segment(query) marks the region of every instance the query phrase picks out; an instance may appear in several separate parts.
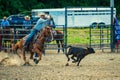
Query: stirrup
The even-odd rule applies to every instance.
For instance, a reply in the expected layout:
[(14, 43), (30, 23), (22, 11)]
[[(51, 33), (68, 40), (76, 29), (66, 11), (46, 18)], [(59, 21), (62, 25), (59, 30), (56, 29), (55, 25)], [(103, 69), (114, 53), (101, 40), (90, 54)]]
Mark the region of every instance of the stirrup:
[(28, 46), (24, 46), (23, 48), (26, 52), (28, 50), (27, 47)]

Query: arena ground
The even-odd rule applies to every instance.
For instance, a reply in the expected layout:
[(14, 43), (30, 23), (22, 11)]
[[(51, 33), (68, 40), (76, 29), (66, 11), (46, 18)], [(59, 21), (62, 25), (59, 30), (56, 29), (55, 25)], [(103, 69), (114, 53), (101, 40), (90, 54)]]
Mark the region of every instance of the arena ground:
[[(120, 80), (120, 53), (103, 53), (97, 50), (95, 54), (91, 54), (87, 56), (81, 61), (80, 66), (76, 66), (76, 64), (71, 62), (70, 61), (69, 66), (65, 66), (66, 62), (67, 64), (67, 59), (65, 55), (61, 53), (59, 54), (55, 53), (55, 51), (47, 51), (50, 53), (46, 53), (45, 57), (43, 54), (42, 60), (41, 60), (38, 65), (34, 64), (32, 60), (29, 60), (31, 65), (32, 66), (22, 66), (23, 62), (24, 64), (23, 60), (16, 55), (11, 53), (8, 53), (0, 52), (0, 61), (2, 61), (0, 65), (0, 80)], [(1, 60), (6, 59), (3, 61)], [(27, 57), (28, 59), (28, 56)]]

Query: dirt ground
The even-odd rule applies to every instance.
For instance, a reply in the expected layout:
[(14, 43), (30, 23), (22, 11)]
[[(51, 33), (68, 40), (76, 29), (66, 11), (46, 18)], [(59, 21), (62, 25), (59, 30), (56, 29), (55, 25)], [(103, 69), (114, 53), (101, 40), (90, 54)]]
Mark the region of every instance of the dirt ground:
[[(67, 64), (67, 59), (65, 55), (61, 53), (59, 54), (56, 53), (51, 51), (47, 51), (50, 53), (46, 53), (45, 57), (43, 54), (42, 60), (41, 60), (38, 65), (34, 64), (32, 60), (29, 60), (31, 65), (32, 66), (22, 66), (24, 62), (23, 61), (23, 60), (16, 55), (15, 54), (0, 52), (0, 61), (4, 60), (2, 59), (7, 59), (2, 62), (1, 61), (0, 68), (0, 80), (120, 80), (120, 53), (108, 53), (96, 52), (95, 54), (91, 54), (87, 56), (81, 61), (80, 66), (76, 66), (76, 64), (71, 62), (69, 62), (69, 66), (65, 66), (66, 62)], [(28, 60), (28, 55), (27, 58)]]

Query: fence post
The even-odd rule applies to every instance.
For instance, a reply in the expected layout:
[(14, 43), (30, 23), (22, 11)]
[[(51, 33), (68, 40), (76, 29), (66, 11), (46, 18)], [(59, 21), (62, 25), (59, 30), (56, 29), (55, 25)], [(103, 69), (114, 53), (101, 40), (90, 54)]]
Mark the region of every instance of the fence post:
[(64, 36), (65, 34), (64, 39), (64, 41), (65, 45), (64, 43), (65, 51), (64, 53), (66, 54), (67, 52), (67, 7), (65, 7), (65, 28), (64, 29), (65, 31)]
[(111, 7), (111, 52), (114, 52), (115, 46), (114, 42), (115, 40), (115, 29), (113, 23), (113, 7)]
[(14, 33), (13, 37), (14, 41), (14, 45), (16, 42), (16, 26), (14, 26)]

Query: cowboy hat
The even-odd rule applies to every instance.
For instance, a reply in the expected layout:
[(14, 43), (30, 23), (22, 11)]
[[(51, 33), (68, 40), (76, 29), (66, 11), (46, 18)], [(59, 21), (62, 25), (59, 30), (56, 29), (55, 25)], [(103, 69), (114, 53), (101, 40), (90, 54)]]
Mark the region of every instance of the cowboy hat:
[(40, 16), (45, 16), (45, 13), (40, 13)]
[(28, 15), (24, 17), (26, 18), (24, 19), (29, 19), (30, 21), (30, 17)]

